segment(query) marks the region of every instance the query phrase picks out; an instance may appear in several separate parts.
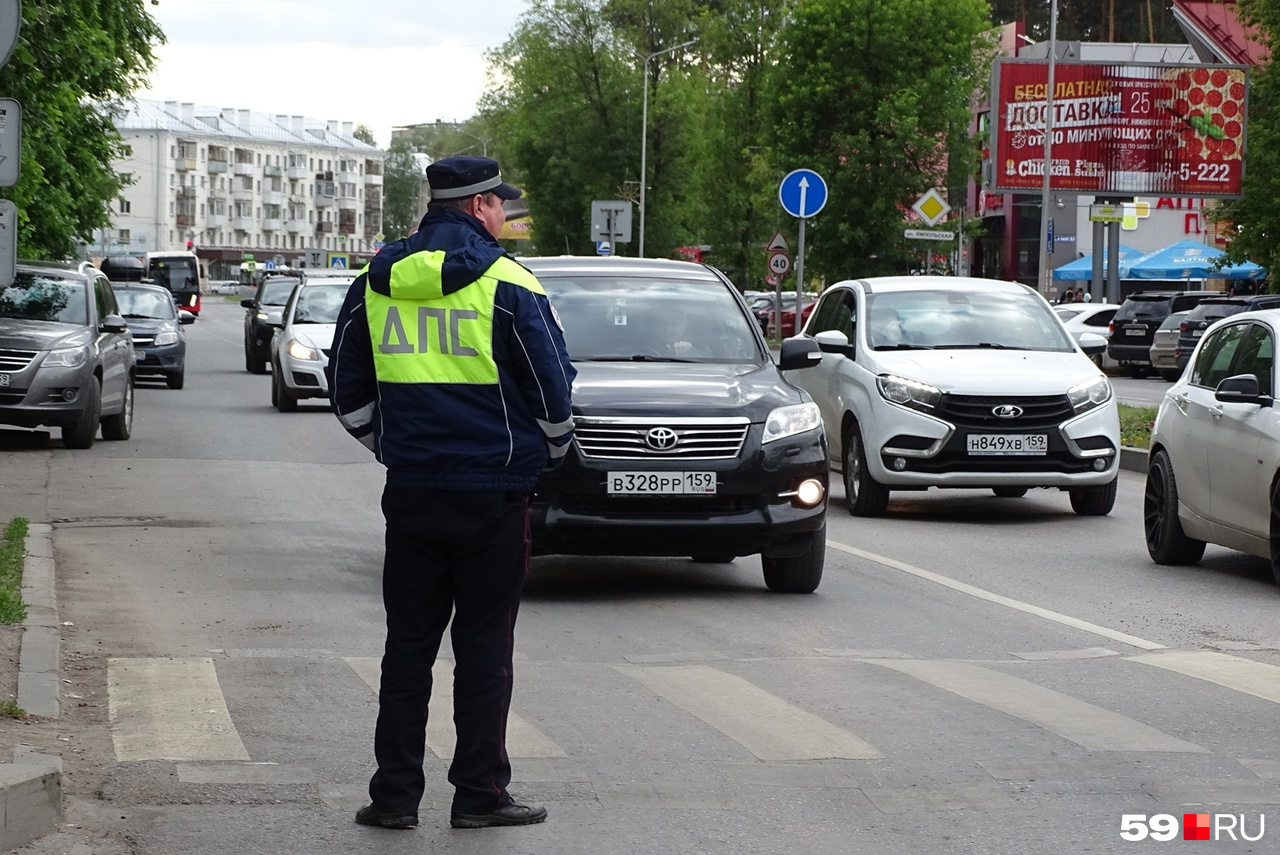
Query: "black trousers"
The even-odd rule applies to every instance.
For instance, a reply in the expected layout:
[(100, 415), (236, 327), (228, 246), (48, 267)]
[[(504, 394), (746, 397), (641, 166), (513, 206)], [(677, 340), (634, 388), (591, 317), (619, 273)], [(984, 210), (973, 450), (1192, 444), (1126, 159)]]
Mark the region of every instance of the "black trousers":
[(452, 614), (451, 640), (455, 657), (453, 718), (458, 739), (448, 778), (454, 786), (453, 813), (485, 813), (509, 803), (510, 765), (506, 749), (506, 728), (512, 688), (514, 628), (529, 558), (527, 494), (425, 491), (386, 487), (381, 501), (386, 524), (383, 594), (387, 617), (387, 636), (382, 666), (374, 752), (378, 766), (368, 789), (375, 806), (388, 811), (417, 811), (424, 791), (425, 728), (432, 685), (432, 667)]

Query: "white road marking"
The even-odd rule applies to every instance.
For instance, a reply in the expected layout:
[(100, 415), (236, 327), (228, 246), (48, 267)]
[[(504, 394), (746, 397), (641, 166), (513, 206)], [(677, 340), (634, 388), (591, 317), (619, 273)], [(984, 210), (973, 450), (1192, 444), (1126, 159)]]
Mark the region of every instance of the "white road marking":
[(1138, 648), (1146, 650), (1157, 650), (1168, 649), (1164, 645), (1007, 597), (883, 556), (840, 543), (827, 540), (828, 547), (907, 573), (983, 600), (1017, 610)]
[[(456, 746), (456, 734), (453, 722), (453, 661), (438, 659), (433, 668), (433, 681), (426, 732), (427, 745), (436, 756), (443, 759), (451, 759)], [(516, 759), (566, 758), (567, 754), (547, 736), (514, 712), (509, 712), (507, 727), (507, 747), (509, 758)], [(380, 658), (362, 658), (350, 657), (344, 659), (376, 693), (380, 685)]]
[(830, 759), (880, 759), (883, 755), (872, 746), (850, 733), (767, 692), (742, 678), (702, 665), (649, 667), (639, 666), (614, 666), (619, 672), (636, 680), (659, 696), (701, 720), (744, 747), (760, 760), (779, 761)]
[(1168, 735), (1138, 721), (1011, 675), (963, 662), (884, 659), (863, 661), (900, 672), (976, 703), (1023, 720), (1091, 750), (1116, 751), (1207, 753), (1207, 749)]
[(121, 761), (168, 760), (190, 761), (249, 760), (249, 756), (236, 731), (219, 684), (212, 659), (113, 658), (108, 660), (109, 715), (116, 758)]
[(1138, 655), (1127, 657), (1132, 660), (1203, 680), (1269, 701), (1280, 704), (1280, 667), (1243, 658), (1210, 651), (1179, 651), (1166, 653)]

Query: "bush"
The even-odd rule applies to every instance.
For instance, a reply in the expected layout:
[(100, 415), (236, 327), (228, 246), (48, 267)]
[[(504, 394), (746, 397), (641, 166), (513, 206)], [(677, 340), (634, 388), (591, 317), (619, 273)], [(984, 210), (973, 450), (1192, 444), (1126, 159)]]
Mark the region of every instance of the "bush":
[(17, 517), (10, 521), (6, 527), (0, 540), (0, 624), (16, 624), (26, 619), (26, 607), (21, 598), (21, 588), (25, 555), (25, 539), (28, 529), (28, 522), (25, 518)]
[(1125, 446), (1144, 448), (1148, 447), (1158, 407), (1135, 407), (1123, 404), (1118, 404), (1119, 413), (1121, 440), (1121, 444)]

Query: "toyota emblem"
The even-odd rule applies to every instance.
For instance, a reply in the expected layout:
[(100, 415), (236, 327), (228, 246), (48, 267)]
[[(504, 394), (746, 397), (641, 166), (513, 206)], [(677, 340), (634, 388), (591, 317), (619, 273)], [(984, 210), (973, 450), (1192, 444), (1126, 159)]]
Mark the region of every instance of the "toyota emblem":
[(666, 427), (656, 427), (649, 430), (645, 437), (646, 444), (653, 449), (660, 451), (668, 451), (674, 449), (679, 441), (678, 435), (673, 429)]
[(1003, 419), (1014, 419), (1022, 416), (1024, 411), (1021, 407), (1015, 405), (1005, 404), (993, 408), (992, 413), (995, 417)]

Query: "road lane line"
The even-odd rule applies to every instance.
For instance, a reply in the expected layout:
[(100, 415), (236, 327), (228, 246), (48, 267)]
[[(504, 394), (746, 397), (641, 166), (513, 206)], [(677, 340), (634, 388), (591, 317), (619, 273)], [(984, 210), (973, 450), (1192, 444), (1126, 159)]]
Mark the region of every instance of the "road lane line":
[[(442, 759), (452, 759), (456, 745), (456, 733), (453, 722), (453, 661), (438, 659), (433, 667), (433, 681), (426, 734), (427, 745), (436, 756)], [(567, 754), (547, 736), (516, 713), (509, 711), (507, 727), (507, 742), (508, 756), (513, 759), (535, 759), (566, 758)], [(381, 659), (348, 657), (344, 659), (375, 692), (379, 691)]]
[(906, 563), (840, 543), (827, 540), (828, 547), (907, 573), (983, 600), (1017, 610), (1122, 643), (1145, 650), (1164, 650), (1167, 646), (1125, 633), (994, 593)]
[(166, 760), (189, 761), (249, 761), (249, 756), (236, 731), (218, 681), (212, 658), (167, 659), (153, 658), (114, 658), (108, 660), (109, 717), (116, 758), (120, 761)]
[(1280, 667), (1243, 658), (1210, 651), (1181, 651), (1157, 654), (1148, 654), (1126, 657), (1130, 660), (1154, 666), (1209, 682), (1275, 703), (1280, 704)]
[(744, 747), (762, 761), (784, 761), (834, 759), (880, 759), (883, 755), (868, 743), (823, 719), (797, 707), (737, 676), (703, 665), (678, 666), (614, 666), (619, 672), (636, 680), (662, 698), (696, 717)]
[(1207, 749), (1173, 737), (1128, 717), (1005, 673), (962, 662), (886, 659), (862, 661), (900, 672), (991, 709), (1016, 717), (1091, 750), (1104, 751), (1207, 753)]

